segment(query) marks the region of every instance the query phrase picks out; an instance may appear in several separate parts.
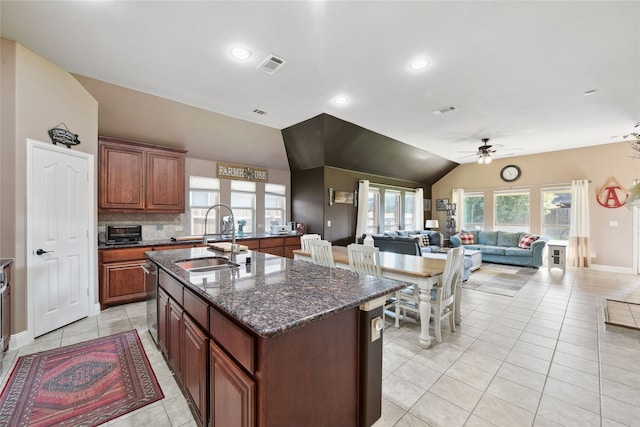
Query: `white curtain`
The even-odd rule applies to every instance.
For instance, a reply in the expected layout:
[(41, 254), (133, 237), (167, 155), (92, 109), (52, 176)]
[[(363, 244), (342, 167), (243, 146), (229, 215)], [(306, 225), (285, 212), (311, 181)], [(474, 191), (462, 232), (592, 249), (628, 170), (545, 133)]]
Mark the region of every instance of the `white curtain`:
[(568, 262), (568, 266), (588, 268), (591, 264), (589, 241), (589, 197), (588, 180), (573, 180), (572, 185), (571, 214), (569, 241)]
[(367, 229), (368, 213), (368, 204), (369, 182), (368, 180), (360, 180), (358, 188), (358, 206), (357, 211), (355, 241), (357, 244), (357, 239), (366, 233)]
[(463, 217), (463, 209), (464, 193), (464, 189), (460, 188), (461, 189), (452, 189), (451, 203), (456, 205), (456, 213), (454, 217), (456, 224), (456, 231), (460, 231), (462, 226), (461, 220)]
[(424, 229), (424, 215), (423, 192), (423, 188), (417, 188), (415, 194), (414, 213), (414, 230), (420, 230)]

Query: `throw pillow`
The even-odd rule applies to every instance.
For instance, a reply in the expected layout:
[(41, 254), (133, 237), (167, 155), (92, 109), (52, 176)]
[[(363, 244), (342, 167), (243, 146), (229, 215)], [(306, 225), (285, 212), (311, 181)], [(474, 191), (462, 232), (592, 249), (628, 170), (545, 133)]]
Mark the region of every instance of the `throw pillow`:
[(418, 234), (415, 234), (408, 236), (412, 238), (417, 238), (419, 239), (418, 242), (421, 248), (422, 247), (430, 246), (429, 237), (428, 235)]
[(520, 241), (517, 247), (524, 249), (530, 249), (532, 243), (536, 241), (538, 237), (526, 234), (520, 239)]
[(461, 232), (460, 235), (461, 242), (463, 245), (466, 244), (474, 244), (474, 237), (472, 233)]

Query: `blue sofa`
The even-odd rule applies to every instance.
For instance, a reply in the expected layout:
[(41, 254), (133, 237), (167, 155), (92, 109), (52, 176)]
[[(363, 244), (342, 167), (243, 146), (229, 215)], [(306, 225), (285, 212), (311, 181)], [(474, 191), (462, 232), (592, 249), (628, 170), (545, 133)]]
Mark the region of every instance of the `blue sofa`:
[[(464, 244), (465, 248), (471, 249), (482, 250), (482, 262), (489, 262), (522, 266), (537, 267), (543, 265), (543, 251), (546, 244), (546, 239), (531, 233), (518, 232), (474, 230), (462, 232), (473, 234), (473, 244)], [(532, 243), (529, 249), (523, 249), (518, 247), (519, 242), (524, 235), (529, 235), (537, 237), (537, 240)], [(459, 232), (458, 234), (451, 236), (450, 241), (452, 247), (456, 247), (462, 245), (462, 240)]]
[[(382, 251), (421, 256), (424, 253), (432, 252), (441, 248), (443, 240), (442, 234), (438, 231), (419, 230), (415, 231), (400, 230), (396, 231), (386, 232), (383, 234), (371, 234), (374, 241), (374, 245)], [(424, 246), (421, 245), (418, 237), (411, 237), (419, 234), (421, 235), (425, 234), (429, 236), (429, 246)], [(363, 243), (365, 235), (358, 238), (358, 243)]]
[[(397, 231), (389, 231), (383, 234), (372, 234), (373, 240), (373, 245), (378, 248), (383, 252), (394, 252), (398, 254), (403, 254), (421, 256), (427, 253), (433, 252), (441, 248), (443, 240), (440, 231), (422, 230), (413, 231), (399, 230)], [(464, 270), (462, 274), (462, 281), (465, 283), (471, 274), (471, 267), (473, 263), (469, 257), (464, 257)], [(417, 234), (427, 234), (429, 237), (429, 246), (421, 246), (418, 237), (409, 237)], [(358, 239), (358, 243), (364, 242), (364, 235)], [(442, 255), (443, 259), (446, 256)]]

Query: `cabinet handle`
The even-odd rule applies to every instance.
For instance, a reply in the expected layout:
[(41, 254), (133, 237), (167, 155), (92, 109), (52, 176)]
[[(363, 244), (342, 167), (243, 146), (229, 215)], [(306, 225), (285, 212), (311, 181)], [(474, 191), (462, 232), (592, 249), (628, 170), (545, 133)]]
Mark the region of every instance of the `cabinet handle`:
[(142, 268), (144, 272), (151, 275), (155, 275), (156, 274), (155, 270), (151, 270), (147, 265), (141, 265), (140, 267)]

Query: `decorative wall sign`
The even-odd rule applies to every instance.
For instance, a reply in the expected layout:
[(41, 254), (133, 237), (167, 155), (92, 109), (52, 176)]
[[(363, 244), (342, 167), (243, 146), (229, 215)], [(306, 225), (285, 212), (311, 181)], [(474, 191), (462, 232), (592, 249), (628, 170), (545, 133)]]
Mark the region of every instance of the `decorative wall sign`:
[(217, 165), (217, 177), (221, 178), (250, 181), (255, 182), (268, 182), (268, 170), (263, 168), (255, 168), (247, 166), (219, 163)]
[(629, 196), (629, 192), (613, 177), (609, 177), (605, 183), (596, 194), (596, 201), (602, 206), (606, 208), (618, 208), (624, 206)]
[[(77, 145), (82, 142), (78, 139), (78, 134), (75, 134), (69, 130), (65, 123), (60, 123), (54, 128), (47, 131), (54, 145), (60, 144), (65, 145), (69, 148), (73, 145)], [(65, 127), (63, 128), (57, 127), (61, 125)]]

